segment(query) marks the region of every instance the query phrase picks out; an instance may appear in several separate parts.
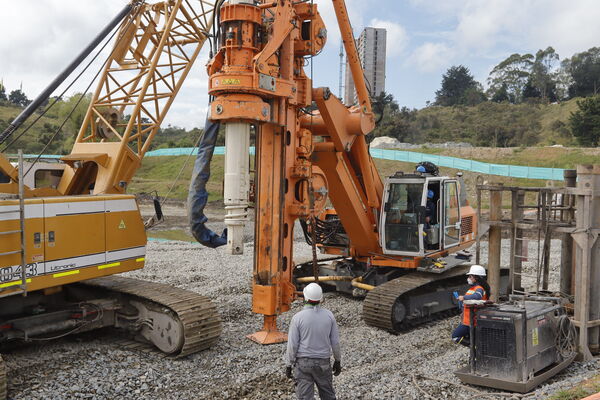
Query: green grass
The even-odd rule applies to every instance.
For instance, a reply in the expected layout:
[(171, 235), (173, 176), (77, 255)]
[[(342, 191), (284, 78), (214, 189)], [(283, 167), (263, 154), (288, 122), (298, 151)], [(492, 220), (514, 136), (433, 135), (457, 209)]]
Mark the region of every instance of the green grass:
[(578, 110), (577, 101), (579, 99), (571, 99), (571, 100), (559, 103), (560, 104), (549, 104), (543, 109), (543, 113), (540, 118), (542, 142), (545, 144), (551, 144), (556, 143), (566, 145), (573, 144), (571, 139), (557, 133), (556, 127), (563, 124), (568, 125), (568, 121), (571, 113)]
[(548, 398), (547, 400), (579, 400), (589, 396), (600, 392), (600, 375), (599, 375), (580, 384), (575, 387), (558, 391)]
[[(172, 186), (174, 187), (167, 198), (177, 200), (185, 200), (187, 197), (189, 184), (191, 179), (195, 156), (191, 157), (178, 179), (176, 179), (183, 166), (188, 158), (187, 156), (178, 156), (174, 157), (166, 156), (148, 157), (143, 160), (142, 166), (133, 179), (128, 190), (131, 193), (137, 193), (157, 191), (160, 196), (166, 196)], [(215, 155), (211, 163), (211, 176), (207, 185), (207, 189), (209, 193), (209, 201), (214, 201), (222, 198), (222, 185), (224, 174), (224, 156)]]
[(433, 148), (411, 149), (410, 151), (456, 157), (497, 164), (570, 169), (582, 164), (596, 164), (600, 163), (600, 149), (591, 148), (530, 147), (524, 148), (461, 148), (441, 149)]
[(541, 147), (532, 147), (530, 148), (520, 148), (512, 149), (512, 154), (504, 155), (500, 157), (494, 157), (490, 162), (500, 164), (523, 165), (528, 166), (569, 169), (574, 168), (579, 164), (592, 164), (600, 162), (600, 153), (594, 149), (585, 149), (577, 148), (573, 149), (565, 148)]
[(18, 107), (6, 106), (0, 106), (0, 119), (6, 120), (7, 121), (11, 121), (19, 114), (22, 109)]
[[(172, 200), (186, 201), (187, 197), (189, 184), (193, 167), (194, 157), (191, 158), (177, 181), (176, 178), (188, 156), (162, 156), (145, 158), (142, 166), (132, 181), (128, 191), (132, 193), (146, 193), (156, 190), (160, 196), (166, 196), (172, 185), (174, 187), (168, 198)], [(224, 156), (214, 156), (211, 165), (211, 176), (207, 186), (210, 202), (222, 200), (222, 191), (224, 175)], [(411, 172), (414, 168), (414, 163), (375, 159), (376, 166), (383, 181), (398, 171)], [(507, 186), (519, 186), (532, 187), (545, 186), (545, 182), (539, 180), (514, 178), (495, 176), (484, 176), (484, 180), (490, 183), (501, 183)], [(599, 162), (598, 156), (586, 156), (581, 154), (572, 156), (557, 152), (548, 152), (549, 156), (558, 159), (562, 164), (567, 164), (567, 159), (573, 158)], [(468, 188), (470, 202), (475, 205), (475, 190), (476, 179), (479, 174), (471, 172), (464, 172), (464, 178)], [(485, 162), (497, 162), (500, 158), (493, 157), (493, 149), (477, 150), (486, 154), (490, 150), (489, 158), (482, 158)], [(449, 168), (441, 168), (441, 174), (448, 176), (455, 176), (458, 170)], [(545, 149), (533, 148), (530, 156), (534, 157), (536, 151), (548, 151)], [(504, 201), (504, 206), (508, 208), (511, 200), (507, 197)], [(487, 207), (487, 200), (485, 197), (482, 202), (483, 208)], [(578, 161), (572, 161), (574, 166)], [(554, 150), (565, 150), (563, 149), (550, 149)], [(552, 162), (550, 159), (545, 162)]]

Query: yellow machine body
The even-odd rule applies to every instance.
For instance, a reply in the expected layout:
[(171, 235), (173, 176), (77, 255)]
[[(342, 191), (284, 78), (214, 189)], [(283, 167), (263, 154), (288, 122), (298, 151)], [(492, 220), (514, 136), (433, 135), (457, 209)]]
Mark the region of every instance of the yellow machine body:
[(5, 234), (0, 241), (0, 297), (21, 292), (24, 285), (27, 291), (32, 291), (49, 288), (83, 280), (138, 269), (144, 267), (146, 236), (143, 222), (134, 195), (92, 195), (60, 197), (34, 198), (25, 200), (25, 238), (26, 282), (22, 283), (21, 248), (21, 238), (19, 232), (19, 200), (0, 200), (0, 232), (14, 232)]

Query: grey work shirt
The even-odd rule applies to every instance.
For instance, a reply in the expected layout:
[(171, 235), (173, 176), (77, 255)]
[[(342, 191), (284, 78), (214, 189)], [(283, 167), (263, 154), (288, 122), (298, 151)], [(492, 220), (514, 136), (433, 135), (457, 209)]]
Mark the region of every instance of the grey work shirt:
[(289, 328), (286, 361), (286, 365), (293, 365), (297, 358), (305, 357), (310, 358), (330, 358), (333, 351), (335, 361), (341, 361), (341, 356), (338, 327), (332, 312), (319, 306), (305, 305), (303, 310), (294, 315)]

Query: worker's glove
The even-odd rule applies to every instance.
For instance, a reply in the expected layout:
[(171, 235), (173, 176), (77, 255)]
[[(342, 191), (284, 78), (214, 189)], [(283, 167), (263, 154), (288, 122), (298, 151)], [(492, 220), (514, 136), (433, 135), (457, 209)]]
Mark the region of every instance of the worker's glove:
[(342, 371), (341, 362), (339, 361), (334, 361), (333, 368), (333, 375), (336, 376), (340, 375), (341, 371)]
[(286, 366), (286, 368), (285, 373), (287, 378), (292, 379), (293, 379), (292, 368), (292, 366)]

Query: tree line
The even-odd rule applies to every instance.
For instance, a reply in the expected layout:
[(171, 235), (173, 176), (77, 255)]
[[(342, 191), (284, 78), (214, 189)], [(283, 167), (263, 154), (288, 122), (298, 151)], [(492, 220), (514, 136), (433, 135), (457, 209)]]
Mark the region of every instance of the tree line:
[(450, 67), (443, 76), (441, 88), (436, 93), (435, 105), (445, 106), (464, 105), (475, 105), (485, 101), (506, 102), (517, 104), (534, 99), (547, 103), (567, 100), (572, 98), (594, 96), (600, 94), (600, 47), (594, 47), (561, 61), (559, 56), (552, 47), (538, 50), (535, 54), (512, 54), (493, 68), (487, 79), (488, 89), (484, 91), (482, 85), (474, 79), (468, 68), (462, 65)]
[(7, 95), (5, 86), (4, 86), (3, 82), (0, 82), (0, 105), (8, 106), (25, 107), (31, 103), (31, 99), (30, 101), (20, 87), (20, 89), (16, 89), (12, 91)]
[[(568, 121), (555, 120), (550, 127), (554, 138), (546, 142), (552, 143), (556, 139), (569, 144), (577, 143), (584, 146), (598, 146), (600, 142), (600, 47), (595, 47), (562, 60), (551, 46), (532, 54), (512, 54), (493, 68), (487, 79), (488, 88), (484, 90), (483, 85), (475, 79), (468, 68), (462, 65), (450, 67), (442, 76), (441, 87), (435, 94), (435, 101), (422, 110), (400, 107), (391, 94), (382, 93), (373, 98), (373, 108), (379, 119), (376, 130), (368, 137), (390, 136), (404, 142), (417, 143), (455, 141), (465, 141), (474, 145), (504, 147), (537, 145), (546, 138), (542, 137), (540, 119), (543, 113), (542, 105), (577, 98), (578, 109), (572, 113)], [(68, 153), (85, 116), (91, 96), (87, 95), (79, 102), (80, 93), (57, 102), (30, 132), (13, 145), (13, 149), (20, 148), (30, 152), (40, 151), (48, 143), (47, 153)], [(201, 131), (197, 128), (190, 131), (170, 125), (160, 130), (151, 148), (192, 146)], [(21, 88), (13, 90), (8, 94), (4, 85), (0, 82), (0, 106), (25, 107), (31, 102)], [(0, 115), (0, 131), (5, 129), (18, 113), (15, 109), (8, 117)], [(65, 118), (68, 122), (59, 130)], [(40, 113), (46, 106), (47, 102), (39, 109)]]
[[(575, 98), (584, 98), (577, 101), (579, 109), (572, 114), (567, 122), (555, 121), (552, 127), (557, 136), (570, 136), (583, 146), (597, 146), (600, 142), (600, 47), (594, 47), (561, 61), (559, 56), (551, 46), (531, 54), (512, 54), (493, 68), (487, 79), (487, 90), (477, 81), (465, 65), (452, 66), (443, 74), (440, 89), (435, 92), (435, 101), (422, 110), (399, 107), (392, 95), (383, 93), (373, 99), (376, 111), (380, 117), (380, 123), (372, 136), (391, 136), (406, 142), (416, 143), (457, 140), (483, 146), (513, 146), (534, 145), (540, 143), (540, 107), (544, 104), (566, 101)], [(431, 111), (437, 106), (454, 108), (449, 113)]]
[[(45, 154), (68, 154), (72, 148), (76, 137), (83, 122), (91, 100), (91, 94), (84, 95), (80, 102), (81, 93), (77, 93), (70, 96), (58, 99), (53, 97), (44, 103), (36, 112), (12, 137), (16, 137), (47, 108), (48, 104), (53, 104), (52, 108), (48, 109), (43, 117), (22, 136), (11, 145), (7, 152), (15, 152), (19, 148), (28, 153), (36, 154), (46, 147)], [(172, 147), (192, 147), (201, 133), (202, 129), (196, 128), (189, 130), (168, 124), (159, 130), (152, 143), (151, 150), (159, 148)], [(0, 104), (3, 108), (0, 114), (0, 132), (7, 128), (11, 121), (20, 113), (20, 109), (31, 103), (22, 89), (13, 90), (7, 96), (5, 86), (0, 83)], [(224, 143), (224, 138), (220, 138), (219, 144)], [(125, 115), (124, 121), (128, 120), (129, 116)]]

